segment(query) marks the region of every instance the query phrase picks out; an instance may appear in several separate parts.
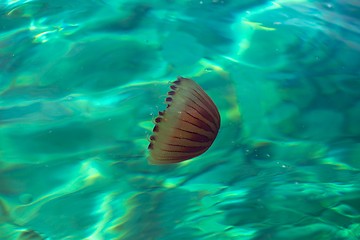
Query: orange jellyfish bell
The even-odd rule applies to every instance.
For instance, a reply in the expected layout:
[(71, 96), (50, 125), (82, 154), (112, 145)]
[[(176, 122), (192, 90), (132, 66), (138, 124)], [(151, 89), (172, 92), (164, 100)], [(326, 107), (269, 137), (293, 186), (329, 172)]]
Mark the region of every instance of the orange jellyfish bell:
[(179, 77), (173, 83), (166, 99), (167, 109), (160, 112), (157, 118), (155, 118), (155, 125), (153, 129), (153, 134), (150, 138), (150, 143), (148, 147), (149, 151), (149, 155), (148, 159), (150, 164), (168, 164), (181, 162), (198, 156), (207, 151), (214, 141), (218, 133), (220, 126), (220, 114), (215, 104), (200, 86), (192, 80), (187, 78)]

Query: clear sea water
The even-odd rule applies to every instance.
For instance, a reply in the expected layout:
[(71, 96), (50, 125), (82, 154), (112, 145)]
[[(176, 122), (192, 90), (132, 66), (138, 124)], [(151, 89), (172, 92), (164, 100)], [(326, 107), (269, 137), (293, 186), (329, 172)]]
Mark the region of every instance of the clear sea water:
[[(272, 1), (228, 0), (0, 0), (0, 240), (77, 239), (100, 240), (202, 240), (356, 240), (360, 237), (360, 0), (278, 0)], [(204, 88), (218, 106), (222, 119), (220, 132), (212, 147), (200, 157), (178, 164), (163, 166), (149, 165), (146, 160), (148, 140), (157, 112), (165, 108), (164, 100), (170, 84), (178, 76), (191, 77)]]

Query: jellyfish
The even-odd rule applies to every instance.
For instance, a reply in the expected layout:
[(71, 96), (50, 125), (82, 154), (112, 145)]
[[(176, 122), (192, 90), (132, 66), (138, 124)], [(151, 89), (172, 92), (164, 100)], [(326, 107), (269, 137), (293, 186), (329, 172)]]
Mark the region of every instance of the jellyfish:
[(191, 159), (200, 155), (207, 151), (214, 141), (218, 133), (220, 126), (220, 114), (215, 104), (200, 86), (192, 80), (187, 78), (179, 77), (172, 84), (166, 98), (167, 107), (164, 111), (160, 111), (158, 115), (155, 119), (155, 125), (153, 129), (153, 133), (150, 138), (148, 162), (155, 165), (162, 164), (169, 164), (182, 162)]

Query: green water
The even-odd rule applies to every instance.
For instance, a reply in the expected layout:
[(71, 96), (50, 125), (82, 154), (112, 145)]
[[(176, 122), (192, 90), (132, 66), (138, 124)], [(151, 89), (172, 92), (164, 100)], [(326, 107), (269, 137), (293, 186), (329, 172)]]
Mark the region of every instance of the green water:
[[(293, 0), (267, 1), (235, 0), (160, 0), (156, 1), (92, 0), (0, 0), (0, 239), (9, 240), (67, 239), (172, 240), (229, 240), (356, 240), (360, 238), (360, 6), (356, 0), (328, 1)], [(148, 141), (156, 114), (165, 108), (164, 99), (172, 81), (179, 75), (193, 79), (202, 86), (218, 106), (222, 119), (220, 132), (212, 147), (202, 156), (180, 164), (165, 166), (149, 166), (146, 158)]]

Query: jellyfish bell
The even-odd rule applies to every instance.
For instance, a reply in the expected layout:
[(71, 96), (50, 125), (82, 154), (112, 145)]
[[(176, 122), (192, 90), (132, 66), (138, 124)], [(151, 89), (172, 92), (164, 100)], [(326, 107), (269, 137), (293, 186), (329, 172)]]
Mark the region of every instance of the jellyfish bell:
[(160, 111), (158, 115), (155, 119), (155, 124), (148, 148), (149, 152), (148, 160), (150, 164), (168, 164), (177, 163), (197, 157), (207, 151), (214, 141), (218, 133), (220, 126), (220, 114), (215, 104), (200, 86), (192, 80), (187, 78), (179, 77), (172, 84), (166, 98), (167, 107), (164, 111)]

